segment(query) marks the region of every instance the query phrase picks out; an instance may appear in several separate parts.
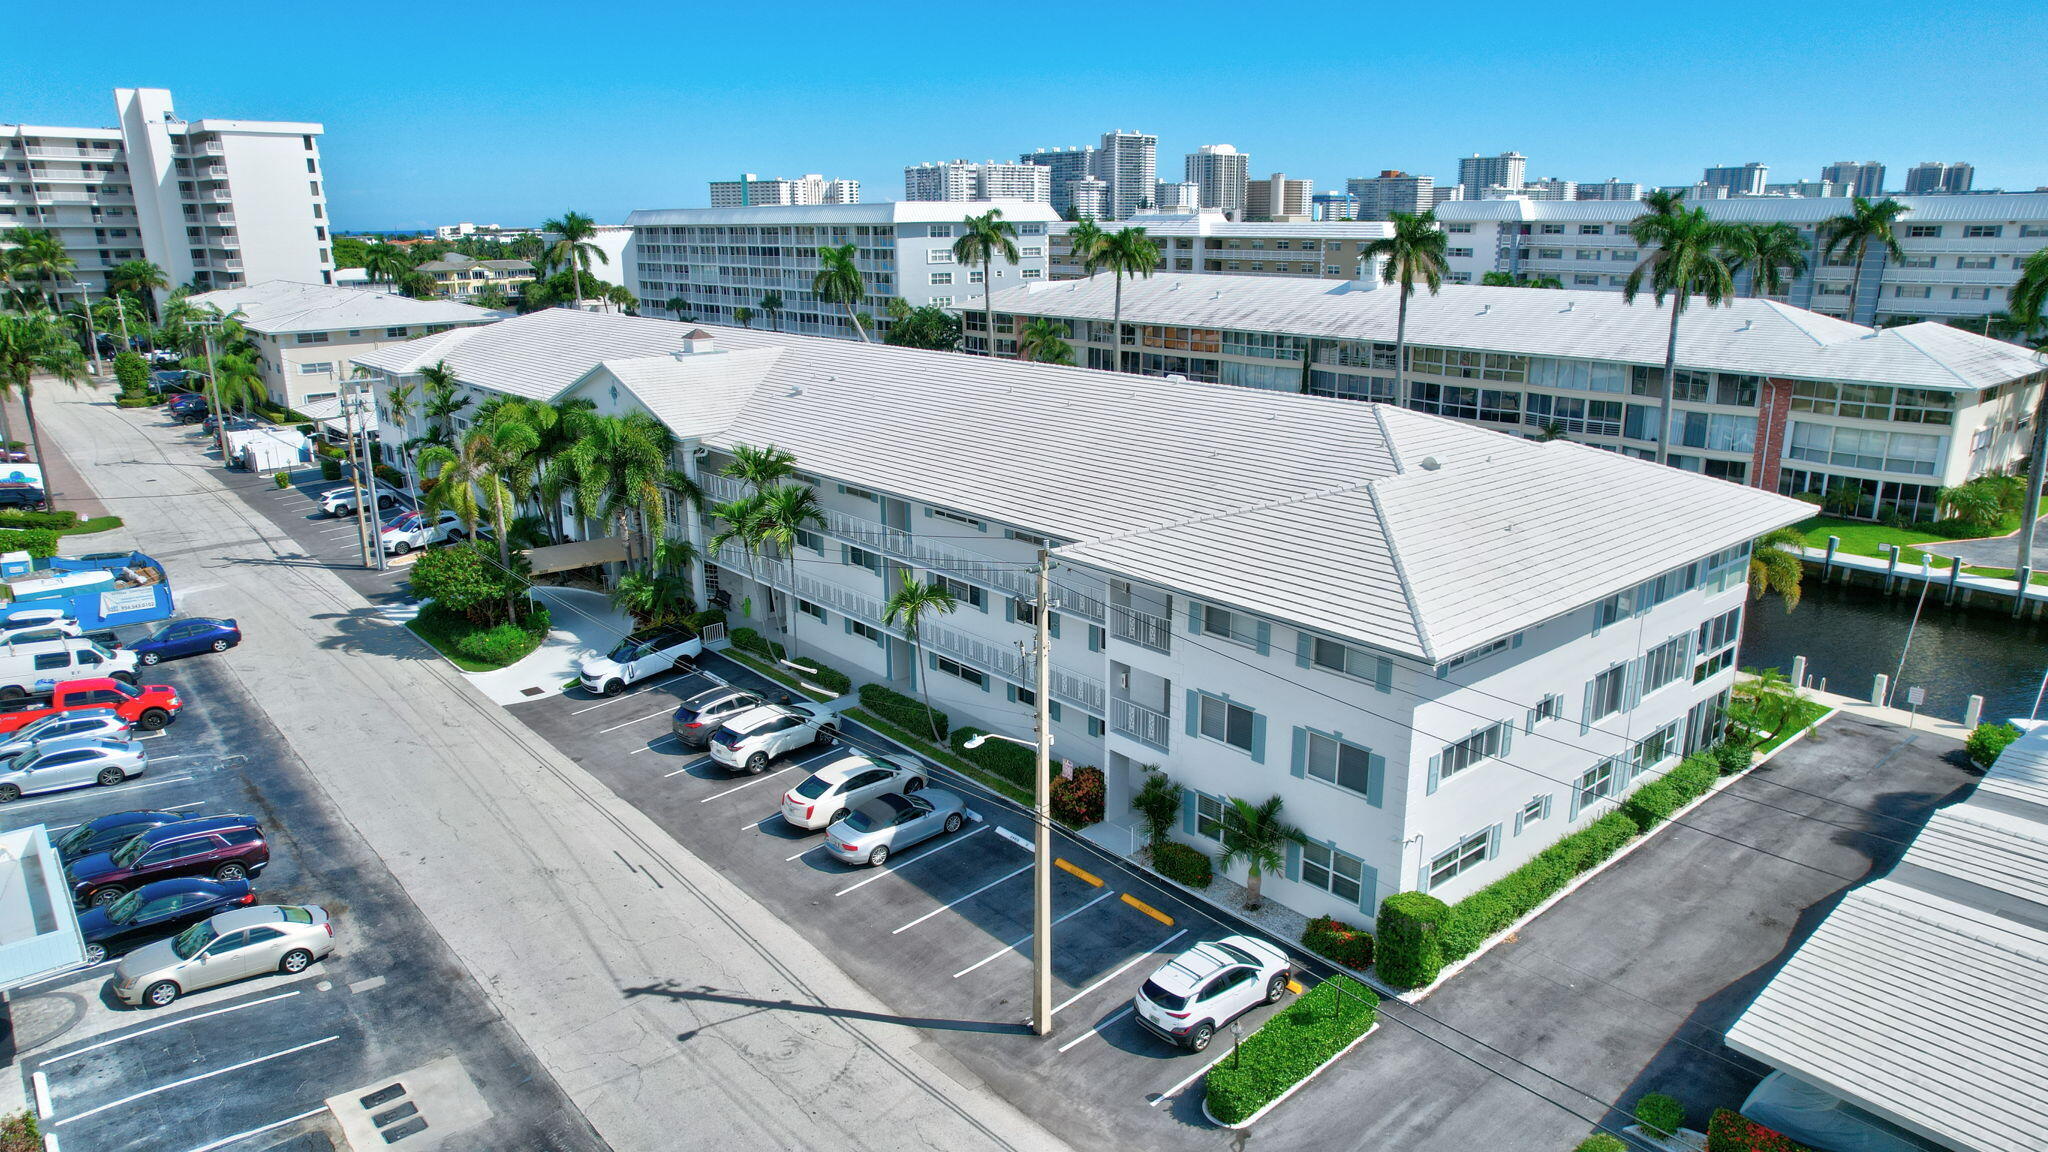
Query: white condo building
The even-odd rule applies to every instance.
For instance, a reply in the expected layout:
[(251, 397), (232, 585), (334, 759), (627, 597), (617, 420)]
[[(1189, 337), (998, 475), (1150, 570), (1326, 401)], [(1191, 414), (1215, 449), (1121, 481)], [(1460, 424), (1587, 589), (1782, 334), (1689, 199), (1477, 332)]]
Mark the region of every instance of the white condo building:
[(735, 180), (716, 180), (708, 182), (710, 206), (714, 208), (789, 205), (846, 204), (859, 203), (859, 181), (839, 179), (828, 180), (819, 174), (807, 174), (798, 179), (762, 178), (747, 172)]
[(1092, 156), (1093, 176), (1105, 184), (1107, 219), (1126, 220), (1148, 207), (1154, 194), (1157, 180), (1157, 135), (1118, 130), (1102, 134), (1099, 146)]
[(904, 171), (905, 200), (966, 202), (971, 201), (1011, 200), (1051, 203), (1051, 170), (1044, 166), (1026, 163), (971, 162), (963, 160), (907, 166)]
[(1420, 214), (1431, 209), (1435, 202), (1435, 177), (1424, 175), (1412, 175), (1396, 170), (1384, 170), (1376, 177), (1347, 179), (1346, 190), (1355, 198), (1354, 218), (1360, 220), (1389, 220), (1392, 213)]
[[(604, 412), (647, 411), (677, 434), (674, 462), (720, 501), (740, 493), (720, 471), (741, 444), (789, 450), (826, 512), (785, 564), (724, 548), (699, 573), (705, 598), (727, 607), (731, 623), (767, 629), (770, 608), (791, 596), (797, 653), (870, 681), (929, 694), (955, 723), (1029, 736), (1037, 685), (1018, 649), (1049, 610), (1052, 733), (1059, 758), (1102, 767), (1108, 779), (1107, 822), (1089, 832), (1122, 852), (1141, 844), (1127, 804), (1145, 765), (1158, 765), (1189, 790), (1176, 838), (1216, 853), (1227, 798), (1283, 798), (1285, 816), (1307, 834), (1264, 890), (1298, 912), (1369, 922), (1385, 894), (1419, 887), (1452, 901), (1504, 874), (1716, 736), (1735, 667), (1749, 540), (1810, 510), (1777, 496), (1563, 442), (1538, 443), (1394, 407), (618, 315), (552, 310), (364, 355), (380, 393), (442, 361), (475, 397), (588, 398)], [(957, 608), (921, 626), (924, 654), (882, 616), (883, 601), (903, 577), (945, 583)], [(1036, 604), (1031, 569), (1042, 547), (1052, 550), (1055, 604)], [(715, 528), (678, 507), (672, 531), (704, 544)], [(1629, 524), (1629, 547), (1612, 548), (1614, 525)]]
[[(1391, 223), (1334, 219), (1285, 222), (1229, 220), (1220, 209), (1205, 209), (1196, 213), (1141, 213), (1125, 223), (1143, 228), (1159, 250), (1158, 272), (1329, 278), (1358, 276), (1364, 249), (1373, 241), (1392, 234)], [(1055, 280), (1082, 278), (1086, 274), (1071, 255), (1068, 224), (1054, 224), (1052, 237), (1050, 277)]]
[[(869, 333), (887, 326), (886, 302), (898, 297), (910, 305), (969, 306), (981, 297), (982, 269), (956, 265), (951, 248), (965, 217), (998, 208), (1016, 230), (1020, 262), (994, 264), (997, 288), (1048, 277), (1049, 227), (1060, 220), (1049, 204), (1017, 201), (951, 202), (902, 201), (859, 204), (713, 209), (642, 210), (630, 213), (632, 286), (644, 313), (670, 314), (670, 300), (681, 302), (674, 314), (717, 323), (729, 323), (736, 307), (752, 308), (760, 324), (791, 332), (852, 338), (857, 335), (842, 306), (822, 301), (812, 292), (820, 248), (854, 244), (868, 292)], [(760, 306), (764, 294), (778, 292), (784, 301), (781, 315), (767, 315)]]
[(1476, 154), (1458, 160), (1458, 184), (1468, 189), (1468, 195), (1476, 197), (1486, 189), (1494, 187), (1519, 188), (1524, 184), (1527, 157), (1517, 152), (1510, 151), (1496, 156), (1484, 156)]
[(54, 231), (76, 263), (76, 282), (94, 295), (106, 292), (105, 273), (126, 260), (147, 260), (160, 267), (171, 287), (193, 283), (203, 289), (281, 279), (309, 283), (331, 283), (333, 270), (323, 168), (317, 142), (324, 128), (316, 123), (178, 118), (167, 89), (116, 89), (118, 126), (93, 129), (0, 123), (0, 232), (16, 226)]
[[(2026, 257), (2048, 245), (2048, 192), (1896, 197), (1908, 209), (1894, 228), (1904, 258), (1895, 260), (1880, 246), (1872, 245), (1859, 268), (1849, 268), (1844, 257), (1821, 261), (1815, 237), (1822, 222), (1850, 211), (1848, 198), (1739, 197), (1698, 202), (1712, 219), (1740, 223), (1785, 222), (1799, 229), (1807, 244), (1809, 268), (1781, 299), (1798, 307), (1837, 316), (1845, 315), (1855, 281), (1856, 322), (1868, 325), (1914, 320), (1987, 317), (2008, 307), (2008, 293)], [(1479, 284), (1486, 272), (1559, 279), (1566, 287), (1618, 291), (1641, 256), (1627, 229), (1644, 209), (1636, 202), (1556, 202), (1506, 199), (1439, 205), (1437, 217), (1449, 236), (1449, 269), (1453, 282)], [(1747, 292), (1747, 275), (1738, 278), (1738, 289)]]
[[(1184, 156), (1184, 177), (1198, 186), (1198, 199), (1194, 207), (1219, 209), (1234, 219), (1243, 217), (1248, 194), (1249, 156), (1228, 144), (1201, 145), (1197, 151)], [(1162, 208), (1168, 207), (1162, 202), (1155, 206)]]

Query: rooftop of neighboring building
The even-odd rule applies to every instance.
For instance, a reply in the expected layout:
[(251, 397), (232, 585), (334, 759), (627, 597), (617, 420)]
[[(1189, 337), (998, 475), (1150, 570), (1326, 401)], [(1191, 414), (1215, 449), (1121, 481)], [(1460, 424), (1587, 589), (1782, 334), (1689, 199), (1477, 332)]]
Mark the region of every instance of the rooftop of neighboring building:
[(1149, 237), (1191, 237), (1292, 238), (1325, 238), (1371, 240), (1391, 235), (1392, 224), (1379, 221), (1230, 221), (1221, 209), (1205, 209), (1194, 213), (1144, 212), (1116, 222), (1118, 228), (1128, 226), (1143, 227)]
[(1056, 222), (1062, 218), (1049, 204), (1018, 200), (989, 201), (885, 201), (849, 204), (769, 205), (746, 207), (636, 210), (627, 217), (627, 226), (662, 225), (871, 224), (959, 222), (969, 215), (979, 215), (993, 208), (1002, 209), (1004, 219), (1011, 222)]
[(415, 270), (429, 273), (455, 271), (473, 268), (482, 268), (494, 270), (531, 272), (534, 266), (525, 259), (482, 259), (451, 251), (440, 259), (424, 262), (417, 266)]
[[(1607, 222), (1632, 220), (1646, 211), (1639, 200), (1541, 200), (1513, 197), (1502, 199), (1449, 201), (1435, 207), (1438, 220), (1447, 223), (1512, 221), (1519, 222)], [(2048, 194), (2038, 192), (2013, 193), (1904, 195), (1890, 196), (1909, 208), (1900, 223), (1958, 221), (2031, 221), (2048, 219)], [(1711, 218), (1732, 221), (1815, 223), (1850, 212), (1851, 197), (1810, 197), (1764, 196), (1687, 200), (1685, 207), (1704, 207)]]
[(422, 300), (371, 289), (272, 280), (256, 284), (213, 291), (191, 297), (193, 304), (214, 306), (228, 313), (241, 312), (241, 322), (251, 330), (266, 334), (318, 332), (431, 325), (475, 325), (496, 320), (500, 314), (446, 300)]

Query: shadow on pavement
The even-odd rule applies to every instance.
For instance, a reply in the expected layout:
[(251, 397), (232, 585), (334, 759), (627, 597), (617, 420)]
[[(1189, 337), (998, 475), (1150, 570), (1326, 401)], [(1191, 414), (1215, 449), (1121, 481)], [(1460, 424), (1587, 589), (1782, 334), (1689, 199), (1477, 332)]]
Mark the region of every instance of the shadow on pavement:
[[(708, 987), (683, 988), (670, 984), (624, 989), (626, 997), (654, 996), (672, 1000), (722, 1003), (764, 1011), (784, 1011), (922, 1028), (1014, 1035), (1032, 1035), (1029, 1024), (913, 1017), (798, 1003), (790, 1000), (768, 1000), (724, 993)], [(678, 1040), (687, 1040), (696, 1035), (696, 1031), (679, 1034)]]

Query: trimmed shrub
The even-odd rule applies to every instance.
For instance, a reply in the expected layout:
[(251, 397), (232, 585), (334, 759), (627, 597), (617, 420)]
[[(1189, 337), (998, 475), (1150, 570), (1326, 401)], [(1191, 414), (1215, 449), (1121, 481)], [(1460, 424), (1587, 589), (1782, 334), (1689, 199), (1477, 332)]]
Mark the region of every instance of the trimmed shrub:
[(783, 653), (782, 645), (766, 640), (757, 630), (747, 627), (742, 627), (731, 630), (730, 638), (734, 647), (772, 663), (781, 660)]
[(942, 740), (949, 730), (949, 718), (941, 711), (927, 708), (921, 701), (880, 684), (870, 683), (861, 686), (859, 693), (862, 707), (910, 734), (921, 738), (927, 736), (935, 727)]
[(721, 610), (715, 609), (708, 609), (687, 614), (682, 621), (693, 630), (701, 634), (711, 624), (725, 625), (726, 621), (725, 613)]
[(276, 489), (283, 490), (289, 488), (292, 482), (290, 471), (280, 471), (274, 475), (274, 481)]
[[(1607, 859), (1640, 833), (1635, 820), (1620, 811), (1610, 813), (1543, 850), (1536, 857), (1504, 877), (1459, 901), (1442, 926), (1439, 944), (1445, 963), (1468, 957), (1491, 935), (1508, 927), (1581, 874)], [(1383, 957), (1390, 945), (1382, 922), (1379, 942)]]
[(140, 395), (119, 395), (115, 399), (118, 408), (127, 409), (133, 409), (157, 406), (161, 401), (161, 397), (145, 394)]
[(120, 392), (129, 396), (140, 395), (147, 390), (150, 375), (148, 364), (140, 354), (130, 350), (124, 350), (114, 357), (113, 368)]
[(78, 526), (78, 512), (68, 510), (40, 512), (20, 509), (8, 509), (0, 512), (0, 528), (15, 529), (42, 529), (65, 530)]
[(1720, 1109), (1713, 1112), (1708, 1129), (1707, 1152), (1814, 1152), (1814, 1150), (1728, 1109)]
[(1332, 917), (1324, 916), (1309, 920), (1300, 941), (1307, 948), (1336, 962), (1361, 971), (1370, 967), (1373, 956), (1373, 937), (1361, 929)]
[(314, 444), (314, 449), (317, 454), (330, 459), (339, 460), (345, 457), (345, 450), (340, 446), (324, 441), (319, 441)]
[(0, 530), (0, 552), (27, 551), (32, 558), (41, 559), (52, 557), (57, 553), (59, 536), (53, 529), (34, 529)]
[(1036, 791), (1036, 763), (1034, 750), (1003, 740), (989, 740), (972, 749), (965, 747), (967, 740), (985, 733), (980, 728), (967, 727), (954, 730), (949, 741), (953, 750), (964, 759), (1029, 792)]
[(1720, 774), (1724, 776), (1738, 775), (1753, 766), (1753, 747), (1752, 743), (1729, 740), (1702, 753), (1713, 759)]
[(1075, 769), (1071, 779), (1056, 773), (1050, 783), (1049, 802), (1053, 818), (1072, 828), (1081, 828), (1103, 820), (1106, 797), (1106, 782), (1103, 771), (1096, 766), (1080, 766)]
[(1977, 726), (1966, 740), (1965, 749), (1971, 761), (1981, 767), (1990, 767), (2004, 749), (2021, 735), (2019, 730), (2008, 722), (1984, 723)]
[[(376, 464), (372, 470), (376, 478), (395, 488), (402, 488), (404, 484), (404, 475), (400, 470), (387, 464)], [(373, 448), (377, 446), (373, 444)]]
[(474, 661), (505, 665), (515, 662), (537, 646), (536, 638), (522, 627), (508, 623), (481, 630), (462, 634), (454, 644), (460, 654)]
[(1576, 1146), (1574, 1152), (1630, 1152), (1628, 1145), (1618, 1137), (1603, 1131), (1588, 1136)]
[(1217, 1062), (1205, 1078), (1206, 1108), (1217, 1120), (1227, 1124), (1242, 1122), (1307, 1078), (1373, 1026), (1379, 1001), (1372, 991), (1355, 979), (1339, 974), (1316, 985), (1246, 1038), (1232, 1058)]
[(1633, 1114), (1638, 1124), (1653, 1134), (1660, 1136), (1670, 1136), (1683, 1126), (1685, 1109), (1681, 1102), (1668, 1094), (1652, 1092), (1645, 1095), (1636, 1102)]
[(1151, 846), (1152, 866), (1163, 876), (1193, 889), (1206, 889), (1213, 882), (1213, 864), (1209, 856), (1193, 847), (1171, 839)]
[(323, 455), (320, 460), (320, 471), (323, 481), (335, 481), (341, 478), (342, 468), (338, 461), (330, 457)]
[(25, 1108), (0, 1118), (0, 1152), (42, 1152), (45, 1146), (37, 1119), (33, 1112)]
[(1377, 973), (1388, 983), (1400, 988), (1418, 988), (1434, 982), (1446, 960), (1440, 938), (1451, 911), (1441, 900), (1420, 892), (1399, 892), (1382, 900), (1376, 920)]
[(1678, 810), (1710, 789), (1722, 776), (1718, 764), (1710, 757), (1699, 755), (1687, 759), (1664, 776), (1641, 786), (1622, 803), (1619, 810), (1633, 821), (1641, 832), (1647, 833)]
[(806, 658), (795, 661), (813, 670), (807, 673), (796, 673), (794, 669), (789, 670), (801, 680), (825, 689), (837, 695), (844, 695), (852, 689), (852, 681), (848, 675), (819, 661)]

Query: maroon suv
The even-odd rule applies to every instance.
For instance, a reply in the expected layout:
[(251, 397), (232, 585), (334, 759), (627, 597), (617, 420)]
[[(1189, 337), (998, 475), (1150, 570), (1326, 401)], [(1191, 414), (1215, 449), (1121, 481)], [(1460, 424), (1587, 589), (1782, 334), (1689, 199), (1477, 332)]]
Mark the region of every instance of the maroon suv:
[(146, 830), (113, 850), (82, 856), (67, 868), (76, 902), (81, 906), (107, 905), (139, 885), (175, 877), (208, 876), (221, 880), (244, 880), (260, 872), (270, 860), (264, 832), (253, 817), (236, 815), (198, 817)]

